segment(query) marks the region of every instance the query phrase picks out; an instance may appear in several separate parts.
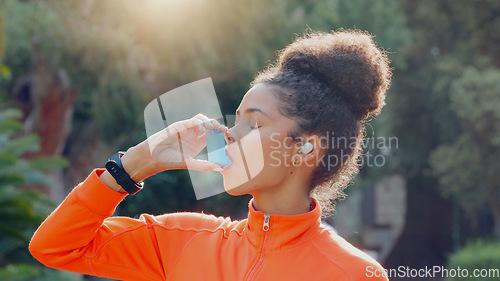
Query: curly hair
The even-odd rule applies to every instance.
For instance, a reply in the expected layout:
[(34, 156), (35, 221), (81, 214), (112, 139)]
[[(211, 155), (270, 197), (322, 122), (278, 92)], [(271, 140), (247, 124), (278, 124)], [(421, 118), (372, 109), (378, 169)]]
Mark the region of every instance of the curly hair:
[[(377, 46), (369, 32), (354, 30), (340, 30), (332, 33), (316, 32), (308, 29), (304, 34), (278, 53), (278, 60), (265, 70), (256, 75), (251, 86), (261, 83), (268, 85), (281, 102), (279, 110), (283, 115), (296, 120), (297, 125), (288, 135), (296, 140), (303, 135), (317, 134), (324, 141), (331, 141), (331, 145), (326, 145), (322, 150), (320, 165), (314, 170), (310, 184), (310, 195), (319, 201), (324, 216), (330, 215), (334, 210), (336, 200), (344, 196), (343, 191), (359, 171), (365, 131), (364, 123), (368, 117), (378, 115), (385, 104), (385, 96), (392, 78), (392, 73), (386, 52)], [(329, 162), (332, 158), (336, 160), (336, 164), (332, 166)], [(324, 160), (328, 160), (326, 165)]]

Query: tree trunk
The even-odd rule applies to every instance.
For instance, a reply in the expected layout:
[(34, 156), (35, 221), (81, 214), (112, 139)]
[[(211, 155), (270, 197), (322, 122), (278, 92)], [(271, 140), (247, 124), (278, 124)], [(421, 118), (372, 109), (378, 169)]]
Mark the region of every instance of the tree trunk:
[(497, 238), (500, 239), (500, 201), (499, 201), (497, 196), (498, 196), (495, 184), (490, 182), (487, 187), (489, 204), (491, 210), (494, 217), (494, 229), (495, 233), (494, 233)]
[(119, 143), (123, 142), (123, 138), (118, 138), (116, 141), (117, 145), (109, 145), (103, 142), (99, 133), (98, 125), (95, 121), (90, 120), (79, 128), (71, 132), (68, 141), (71, 145), (68, 146), (65, 152), (65, 155), (71, 162), (69, 166), (64, 169), (64, 184), (65, 188), (64, 193), (66, 194), (70, 192), (72, 188), (85, 179), (94, 168), (103, 168), (108, 157), (117, 152), (120, 147)]
[[(71, 85), (70, 80), (66, 72), (62, 69), (55, 70), (46, 63), (40, 50), (35, 46), (33, 50), (33, 71), (30, 76), (19, 80), (18, 85), (14, 89), (15, 104), (24, 112), (26, 117), (24, 123), (25, 133), (37, 133), (41, 141), (40, 150), (34, 153), (28, 153), (26, 157), (31, 158), (39, 156), (61, 156), (69, 133), (71, 129), (75, 100), (77, 96), (77, 92)], [(54, 179), (54, 185), (50, 187), (34, 186), (30, 187), (44, 192), (54, 199), (59, 201), (63, 198), (64, 194), (62, 170), (49, 171), (49, 175)]]
[[(386, 269), (396, 269), (400, 266), (407, 266), (412, 269), (444, 265), (446, 261), (445, 254), (449, 252), (453, 249), (452, 238), (452, 205), (450, 201), (443, 198), (438, 194), (435, 181), (420, 174), (408, 179), (407, 208), (405, 226), (402, 233), (384, 264)], [(391, 280), (407, 280), (404, 278), (391, 278)]]

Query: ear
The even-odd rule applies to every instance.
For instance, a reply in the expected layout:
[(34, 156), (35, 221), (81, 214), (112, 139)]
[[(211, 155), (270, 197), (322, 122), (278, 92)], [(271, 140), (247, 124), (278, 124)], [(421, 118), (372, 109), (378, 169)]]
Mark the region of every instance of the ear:
[(302, 161), (308, 164), (309, 165), (314, 165), (317, 161), (321, 155), (321, 140), (320, 136), (316, 135), (311, 135), (306, 137), (297, 151), (297, 154), (301, 156), (302, 157)]

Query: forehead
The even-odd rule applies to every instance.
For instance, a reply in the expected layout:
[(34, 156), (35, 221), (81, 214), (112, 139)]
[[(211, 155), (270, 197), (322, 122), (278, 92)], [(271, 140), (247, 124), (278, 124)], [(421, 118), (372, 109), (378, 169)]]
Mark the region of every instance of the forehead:
[(250, 89), (244, 96), (238, 108), (239, 112), (244, 112), (248, 108), (256, 108), (260, 109), (266, 113), (272, 118), (275, 117), (279, 117), (276, 115), (280, 115), (278, 111), (278, 105), (279, 101), (274, 94), (271, 87), (263, 84), (257, 84)]
[(282, 115), (279, 109), (280, 103), (281, 102), (275, 95), (273, 91), (273, 86), (268, 86), (264, 84), (257, 84), (248, 91), (243, 98), (238, 109), (241, 114), (250, 108), (257, 108), (261, 110), (266, 113), (269, 117), (271, 121), (272, 126), (268, 126), (274, 128), (275, 132), (285, 135), (297, 125), (295, 120)]

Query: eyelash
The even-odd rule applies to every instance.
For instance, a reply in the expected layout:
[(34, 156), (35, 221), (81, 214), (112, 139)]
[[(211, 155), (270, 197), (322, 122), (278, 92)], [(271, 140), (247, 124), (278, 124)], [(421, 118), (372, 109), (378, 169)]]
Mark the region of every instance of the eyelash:
[(252, 130), (254, 130), (260, 128), (260, 126), (259, 126), (257, 121), (255, 121), (254, 125), (255, 123), (255, 126), (249, 125)]
[[(261, 128), (261, 126), (258, 126), (258, 122), (255, 122), (255, 126), (253, 126), (249, 124), (249, 127), (253, 130)], [(235, 120), (235, 125), (234, 123), (235, 127), (237, 125), (239, 120)]]

